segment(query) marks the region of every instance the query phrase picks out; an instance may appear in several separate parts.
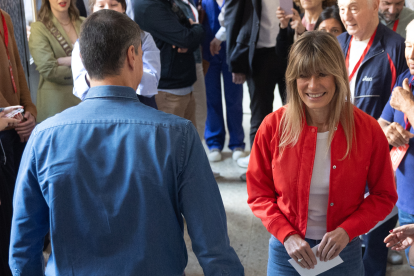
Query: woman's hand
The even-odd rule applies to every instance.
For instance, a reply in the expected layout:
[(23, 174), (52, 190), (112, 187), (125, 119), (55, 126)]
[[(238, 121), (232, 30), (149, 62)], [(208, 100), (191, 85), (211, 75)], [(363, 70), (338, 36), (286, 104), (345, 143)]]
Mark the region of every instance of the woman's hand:
[(24, 116), (25, 121), (18, 124), (15, 129), (17, 133), (20, 137), (21, 142), (27, 142), (33, 130), (36, 125), (36, 122), (34, 117), (31, 113), (27, 111)]
[(59, 58), (57, 59), (58, 65), (62, 66), (66, 66), (71, 67), (71, 59), (73, 58), (69, 57), (62, 57), (64, 58)]
[(389, 235), (384, 239), (384, 243), (386, 243), (386, 247), (391, 248), (393, 250), (399, 251), (404, 250), (410, 246), (414, 244), (414, 224), (409, 224), (407, 225), (401, 226), (394, 229), (393, 229), (391, 234)]
[(17, 125), (20, 121), (19, 119), (3, 117), (7, 114), (4, 112), (0, 112), (0, 131), (6, 128), (7, 127), (12, 127)]
[(304, 240), (297, 234), (289, 236), (285, 241), (284, 244), (286, 250), (290, 257), (294, 259), (301, 267), (309, 269), (313, 269), (317, 262), (316, 258), (308, 243)]
[(289, 19), (286, 15), (285, 17), (285, 11), (279, 7), (278, 8), (276, 12), (276, 15), (280, 22), (280, 28), (283, 29), (287, 28), (289, 23)]
[(306, 30), (302, 23), (302, 20), (297, 10), (292, 8), (293, 14), (289, 15), (286, 16), (286, 18), (292, 19), (291, 25), (292, 29), (294, 29), (298, 35), (299, 35), (303, 34)]
[(338, 227), (338, 228), (330, 232), (325, 234), (318, 248), (316, 256), (322, 261), (326, 261), (331, 260), (338, 256), (342, 250), (346, 247), (349, 242), (349, 237), (346, 231), (342, 228)]

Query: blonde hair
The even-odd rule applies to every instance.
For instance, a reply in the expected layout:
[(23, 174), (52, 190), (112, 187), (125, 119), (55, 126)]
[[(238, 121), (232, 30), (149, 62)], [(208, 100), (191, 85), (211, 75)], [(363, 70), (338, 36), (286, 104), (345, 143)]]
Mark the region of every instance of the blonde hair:
[[(52, 12), (49, 0), (42, 0), (42, 4), (38, 14), (38, 20), (44, 23), (45, 25), (50, 26), (50, 24), (51, 16)], [(76, 0), (71, 0), (70, 5), (68, 10), (69, 16), (70, 17), (72, 22), (78, 20), (80, 16), (79, 10), (77, 9), (76, 4)]]
[(304, 104), (299, 95), (297, 84), (297, 80), (301, 75), (308, 76), (323, 74), (334, 76), (336, 87), (335, 93), (329, 104), (330, 110), (329, 118), (327, 123), (329, 131), (329, 136), (328, 143), (331, 144), (338, 123), (341, 123), (343, 129), (346, 137), (347, 145), (347, 149), (343, 159), (350, 154), (355, 133), (355, 128), (353, 112), (353, 106), (350, 100), (351, 97), (349, 85), (348, 74), (345, 64), (345, 60), (340, 46), (336, 38), (332, 35), (326, 32), (320, 31), (305, 32), (293, 45), (289, 55), (289, 62), (286, 74), (287, 101), (286, 110), (279, 125), (280, 141), (279, 146), (281, 154), (286, 147), (291, 147), (295, 146), (306, 122), (306, 109)]

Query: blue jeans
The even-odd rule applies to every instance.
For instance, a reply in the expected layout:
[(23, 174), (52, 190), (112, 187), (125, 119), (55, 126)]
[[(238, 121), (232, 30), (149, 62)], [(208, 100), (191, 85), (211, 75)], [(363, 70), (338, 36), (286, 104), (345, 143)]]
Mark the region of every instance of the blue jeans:
[[(340, 254), (340, 256), (344, 262), (337, 266), (319, 275), (324, 276), (332, 275), (333, 276), (364, 276), (364, 269), (362, 260), (361, 243), (360, 239), (357, 237), (344, 248)], [(290, 264), (287, 260), (291, 259), (282, 243), (272, 236), (269, 242), (269, 255), (267, 276), (300, 276)], [(312, 248), (321, 242), (320, 240), (315, 240), (305, 239), (309, 244), (311, 248)]]
[[(414, 222), (414, 215), (410, 214), (405, 212), (400, 209), (399, 208), (398, 218), (399, 216), (399, 221), (401, 226), (409, 224), (413, 224)], [(408, 255), (410, 248), (409, 246), (405, 251), (406, 257), (409, 264), (410, 264)], [(410, 265), (412, 269), (414, 266)]]

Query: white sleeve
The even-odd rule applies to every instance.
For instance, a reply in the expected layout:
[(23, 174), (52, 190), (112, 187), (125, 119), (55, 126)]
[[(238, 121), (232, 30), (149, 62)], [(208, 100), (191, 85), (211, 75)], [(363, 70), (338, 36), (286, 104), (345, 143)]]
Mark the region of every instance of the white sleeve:
[(79, 42), (77, 41), (74, 46), (72, 53), (71, 67), (74, 83), (73, 89), (73, 93), (74, 95), (82, 100), (85, 98), (90, 88), (86, 80), (86, 76), (87, 74), (86, 69), (85, 69), (81, 59), (80, 54)]
[(158, 82), (160, 78), (161, 67), (160, 56), (160, 52), (155, 43), (152, 37), (149, 33), (145, 32), (142, 36), (143, 63), (143, 71), (144, 73), (137, 91), (137, 94), (144, 96), (152, 97), (158, 93)]

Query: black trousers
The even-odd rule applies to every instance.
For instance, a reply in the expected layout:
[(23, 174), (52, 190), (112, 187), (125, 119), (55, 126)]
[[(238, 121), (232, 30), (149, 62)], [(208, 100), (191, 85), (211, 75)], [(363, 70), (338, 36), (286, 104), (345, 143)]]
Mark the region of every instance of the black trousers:
[(277, 83), (279, 90), (283, 105), (286, 103), (286, 87), (285, 80), (286, 62), (277, 56), (274, 47), (272, 48), (264, 48), (256, 49), (252, 65), (252, 72), (247, 77), (247, 81), (251, 101), (250, 105), (251, 113), (250, 142), (252, 147), (256, 133), (264, 118), (273, 111), (274, 91)]
[(0, 145), (0, 198), (1, 202), (0, 207), (0, 275), (8, 276), (12, 275), (8, 265), (9, 249), (11, 225), (13, 211), (12, 206), (14, 188), (20, 162), (26, 143), (21, 143), (18, 135), (15, 130), (0, 131), (0, 139), (3, 149)]

